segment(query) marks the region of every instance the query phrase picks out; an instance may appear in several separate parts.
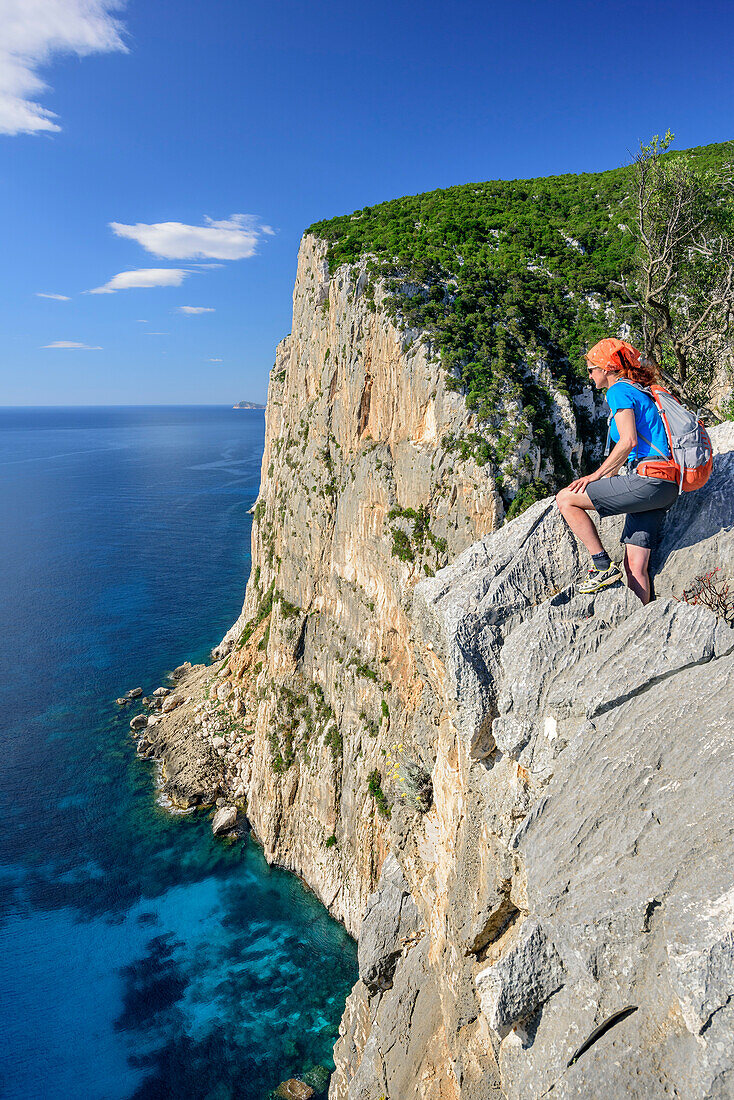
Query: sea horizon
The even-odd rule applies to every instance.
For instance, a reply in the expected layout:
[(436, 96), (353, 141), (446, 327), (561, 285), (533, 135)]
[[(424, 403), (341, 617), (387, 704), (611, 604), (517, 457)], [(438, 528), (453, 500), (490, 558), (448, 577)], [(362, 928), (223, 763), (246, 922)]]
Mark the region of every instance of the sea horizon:
[[(177, 409), (205, 409), (209, 408), (226, 409), (234, 409), (235, 405), (229, 405), (224, 401), (144, 401), (130, 405), (114, 401), (108, 404), (102, 404), (93, 402), (73, 405), (0, 405), (0, 410), (9, 409), (141, 409), (154, 408)], [(247, 409), (238, 407), (237, 412), (264, 412), (266, 408)]]

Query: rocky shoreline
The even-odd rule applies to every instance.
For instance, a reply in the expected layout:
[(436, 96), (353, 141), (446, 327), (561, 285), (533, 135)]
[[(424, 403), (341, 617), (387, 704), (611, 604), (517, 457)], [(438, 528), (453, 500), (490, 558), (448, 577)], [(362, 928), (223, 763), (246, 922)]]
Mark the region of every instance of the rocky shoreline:
[(242, 760), (251, 752), (252, 744), (242, 737), (242, 731), (224, 704), (232, 694), (232, 687), (225, 678), (226, 662), (218, 661), (211, 665), (184, 663), (170, 674), (174, 687), (159, 687), (151, 696), (143, 697), (141, 689), (133, 689), (115, 702), (121, 706), (140, 701), (148, 712), (139, 712), (130, 721), (131, 735), (136, 738), (136, 752), (141, 758), (153, 760), (158, 766), (157, 785), (160, 803), (168, 810), (179, 813), (214, 809), (212, 827), (215, 835), (230, 836), (247, 828), (244, 791), (239, 772)]

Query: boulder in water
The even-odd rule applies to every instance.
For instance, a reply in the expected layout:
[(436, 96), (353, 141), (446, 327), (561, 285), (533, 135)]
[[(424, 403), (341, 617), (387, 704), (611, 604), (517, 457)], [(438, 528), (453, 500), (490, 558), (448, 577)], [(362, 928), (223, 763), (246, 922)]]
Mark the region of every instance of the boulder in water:
[(212, 831), (215, 836), (228, 832), (235, 826), (237, 819), (237, 809), (235, 806), (227, 805), (217, 810), (212, 821)]
[(295, 1077), (281, 1083), (275, 1091), (275, 1095), (283, 1100), (310, 1100), (315, 1094), (313, 1088)]
[(148, 724), (148, 720), (146, 716), (142, 714), (138, 714), (130, 721), (130, 729), (134, 731), (145, 728)]

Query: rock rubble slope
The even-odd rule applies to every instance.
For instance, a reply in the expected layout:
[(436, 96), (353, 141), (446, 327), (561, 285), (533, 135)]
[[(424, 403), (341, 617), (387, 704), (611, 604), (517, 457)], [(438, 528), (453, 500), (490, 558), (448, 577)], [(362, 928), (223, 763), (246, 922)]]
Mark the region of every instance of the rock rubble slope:
[[(395, 933), (360, 944), (360, 980), (347, 1003), (330, 1100), (373, 1100), (374, 1096), (536, 1099), (547, 1096), (607, 1100), (623, 1097), (723, 1100), (734, 1095), (734, 799), (733, 794), (734, 632), (710, 611), (663, 595), (645, 609), (623, 588), (591, 598), (572, 593), (580, 566), (577, 549), (552, 503), (547, 500), (466, 550), (452, 565), (415, 587), (410, 615), (416, 667), (426, 686), (424, 706), (403, 736), (404, 749), (432, 774), (433, 806), (424, 814), (399, 797), (390, 824), (391, 860), (369, 905), (369, 923), (392, 929), (411, 899), (423, 921), (420, 935), (412, 919), (396, 960)], [(679, 592), (703, 569), (731, 570), (734, 547), (734, 425), (714, 432), (720, 452), (708, 487), (681, 500), (668, 518), (659, 558), (658, 592)], [(392, 976), (389, 990), (368, 981), (388, 960)], [(610, 548), (620, 523), (604, 523)], [(398, 864), (404, 897), (395, 893)]]

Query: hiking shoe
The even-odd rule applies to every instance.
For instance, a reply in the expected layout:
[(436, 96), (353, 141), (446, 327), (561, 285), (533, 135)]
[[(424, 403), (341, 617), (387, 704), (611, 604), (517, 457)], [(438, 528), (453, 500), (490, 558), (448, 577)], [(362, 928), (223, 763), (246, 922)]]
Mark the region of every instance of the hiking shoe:
[(593, 594), (605, 588), (622, 581), (623, 577), (621, 571), (615, 563), (611, 563), (607, 570), (590, 569), (588, 579), (577, 587), (577, 592), (583, 594)]

